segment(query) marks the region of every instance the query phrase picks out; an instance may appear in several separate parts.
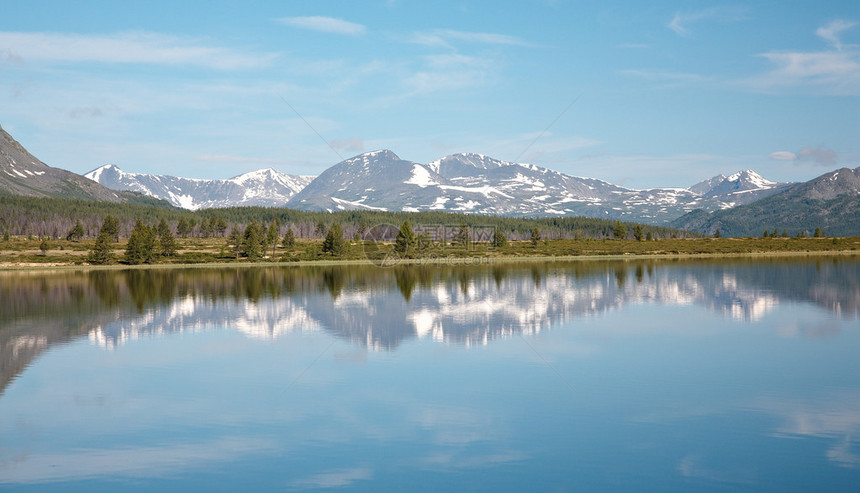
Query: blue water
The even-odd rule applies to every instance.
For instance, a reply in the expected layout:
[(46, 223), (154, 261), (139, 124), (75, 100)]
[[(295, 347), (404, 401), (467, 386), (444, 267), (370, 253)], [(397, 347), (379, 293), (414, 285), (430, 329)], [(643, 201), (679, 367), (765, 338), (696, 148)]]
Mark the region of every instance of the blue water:
[(548, 264), (454, 268), (278, 268), (22, 275), (1, 276), (3, 393), (0, 397), (0, 488), (19, 490), (209, 490), (276, 489), (557, 491), (561, 490), (856, 491), (860, 473), (860, 261), (814, 261)]

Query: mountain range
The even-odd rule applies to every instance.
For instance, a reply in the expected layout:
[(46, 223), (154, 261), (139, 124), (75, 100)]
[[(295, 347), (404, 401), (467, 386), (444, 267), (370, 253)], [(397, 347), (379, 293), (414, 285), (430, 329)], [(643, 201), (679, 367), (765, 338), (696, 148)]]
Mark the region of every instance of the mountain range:
[(780, 229), (793, 235), (802, 231), (808, 232), (815, 228), (824, 229), (830, 236), (852, 236), (860, 234), (860, 167), (854, 169), (844, 168), (827, 173), (807, 182), (801, 183), (760, 200), (728, 209), (711, 212), (701, 210), (692, 212), (671, 222), (670, 226), (712, 235), (718, 230), (724, 236), (760, 236), (765, 230)]
[(184, 178), (172, 176), (125, 172), (114, 165), (105, 165), (84, 175), (91, 180), (114, 190), (129, 190), (165, 200), (178, 207), (193, 210), (204, 208), (239, 206), (283, 206), (290, 198), (308, 185), (315, 178), (308, 176), (288, 175), (270, 168), (254, 171), (225, 180)]
[(759, 236), (764, 229), (787, 229), (790, 235), (820, 227), (832, 235), (860, 235), (860, 169), (841, 168), (804, 183), (776, 183), (748, 170), (712, 177), (687, 188), (629, 189), (597, 179), (572, 176), (535, 165), (505, 162), (479, 154), (462, 153), (448, 156), (426, 164), (403, 160), (387, 149), (365, 153), (335, 164), (317, 177), (284, 174), (272, 169), (263, 169), (224, 180), (209, 180), (125, 172), (111, 164), (89, 172), (85, 177), (41, 162), (0, 127), (0, 195), (77, 198), (97, 201), (172, 205), (188, 209), (259, 205), (317, 211), (353, 210), (358, 209), (397, 211), (441, 211), (518, 216), (580, 215), (670, 226), (711, 235), (718, 230), (725, 236)]
[(427, 164), (403, 160), (390, 150), (379, 150), (358, 155), (332, 166), (316, 178), (283, 174), (271, 169), (257, 171), (226, 180), (204, 180), (124, 172), (115, 166), (107, 165), (87, 173), (87, 177), (115, 190), (132, 190), (163, 199), (177, 206), (191, 209), (248, 205), (284, 206), (301, 210), (326, 211), (360, 209), (398, 211), (440, 211), (520, 216), (579, 215), (664, 224), (696, 209), (713, 211), (748, 203), (785, 189), (793, 184), (772, 182), (747, 169), (727, 177), (719, 175), (687, 188), (657, 188), (638, 190), (621, 187), (598, 179), (577, 177), (534, 165), (505, 162), (482, 155), (465, 153), (448, 156)]

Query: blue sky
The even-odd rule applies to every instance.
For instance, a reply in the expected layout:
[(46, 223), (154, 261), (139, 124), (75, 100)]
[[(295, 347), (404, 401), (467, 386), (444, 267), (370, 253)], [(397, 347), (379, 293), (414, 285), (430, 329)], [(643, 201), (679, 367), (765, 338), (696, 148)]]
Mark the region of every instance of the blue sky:
[(377, 2), (121, 2), (4, 2), (0, 19), (0, 124), (45, 163), (82, 173), (111, 162), (128, 171), (221, 179), (268, 166), (292, 174), (317, 174), (344, 158), (379, 148), (389, 148), (403, 158), (424, 163), (455, 152), (476, 152), (506, 160), (532, 163), (575, 175), (599, 178), (629, 187), (688, 186), (710, 176), (750, 168), (775, 181), (806, 180), (842, 166), (860, 167), (860, 5), (856, 1), (711, 3), (690, 1), (602, 2), (544, 1), (498, 2), (381, 0)]

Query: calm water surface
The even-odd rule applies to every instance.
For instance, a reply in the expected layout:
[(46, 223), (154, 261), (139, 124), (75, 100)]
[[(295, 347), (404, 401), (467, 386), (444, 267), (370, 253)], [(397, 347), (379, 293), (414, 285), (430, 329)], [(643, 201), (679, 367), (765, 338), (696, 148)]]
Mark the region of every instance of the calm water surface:
[(856, 491), (860, 482), (860, 260), (836, 259), (712, 262), (591, 262), (452, 267), (309, 267), (0, 274), (0, 490), (296, 490), (331, 488), (366, 490), (663, 490)]

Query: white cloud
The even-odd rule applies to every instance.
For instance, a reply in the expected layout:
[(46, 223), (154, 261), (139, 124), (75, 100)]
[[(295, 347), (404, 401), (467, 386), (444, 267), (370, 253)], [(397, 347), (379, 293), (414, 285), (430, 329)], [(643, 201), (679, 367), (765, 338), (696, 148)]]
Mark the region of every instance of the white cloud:
[(27, 453), (18, 461), (0, 464), (4, 485), (17, 484), (49, 483), (55, 481), (67, 481), (93, 477), (97, 475), (142, 478), (162, 477), (187, 468), (215, 462), (223, 462), (274, 449), (275, 443), (269, 440), (241, 437), (224, 437), (206, 442), (196, 443), (181, 443), (122, 449), (82, 449), (50, 454)]
[(292, 482), (292, 486), (303, 489), (327, 489), (352, 485), (356, 481), (373, 479), (373, 471), (368, 468), (351, 468), (349, 469), (336, 469), (317, 474), (296, 480)]
[(792, 152), (788, 151), (778, 151), (771, 153), (768, 157), (773, 160), (784, 161), (793, 161), (797, 159), (797, 155)]
[(497, 45), (520, 46), (531, 46), (529, 43), (517, 37), (509, 35), (492, 33), (460, 31), (456, 30), (433, 30), (431, 31), (414, 33), (408, 40), (409, 42), (426, 46), (451, 47), (451, 42), (455, 40), (473, 43)]
[(774, 89), (800, 87), (809, 87), (823, 90), (826, 94), (851, 95), (860, 95), (860, 53), (856, 50), (809, 52), (773, 52), (759, 55), (772, 63), (777, 68), (746, 81), (751, 88), (769, 90)]
[(5, 57), (11, 60), (58, 62), (69, 63), (83, 62), (176, 65), (186, 65), (226, 70), (254, 68), (266, 65), (275, 58), (276, 54), (250, 54), (223, 47), (210, 46), (198, 40), (146, 32), (135, 32), (100, 35), (87, 35), (60, 33), (40, 33), (0, 32), (0, 46), (4, 47)]
[(841, 19), (833, 20), (830, 24), (821, 27), (816, 31), (816, 35), (828, 41), (838, 50), (842, 48), (841, 42), (838, 36), (842, 31), (849, 29), (857, 25), (857, 22), (847, 21)]
[(361, 35), (366, 33), (366, 26), (337, 18), (321, 16), (307, 16), (305, 17), (288, 17), (276, 19), (279, 22), (294, 27), (322, 32), (349, 35)]
[(738, 7), (716, 7), (693, 12), (683, 13), (679, 12), (674, 15), (672, 19), (666, 26), (680, 36), (688, 36), (691, 34), (690, 25), (705, 20), (714, 20), (722, 22), (737, 22), (746, 19), (746, 9)]
[(860, 49), (856, 46), (843, 46), (837, 36), (840, 32), (857, 24), (839, 20), (819, 28), (815, 33), (832, 44), (834, 49), (822, 51), (802, 52), (798, 51), (770, 52), (756, 55), (769, 61), (775, 68), (762, 74), (741, 82), (751, 89), (768, 91), (789, 88), (809, 88), (831, 95), (860, 95)]

